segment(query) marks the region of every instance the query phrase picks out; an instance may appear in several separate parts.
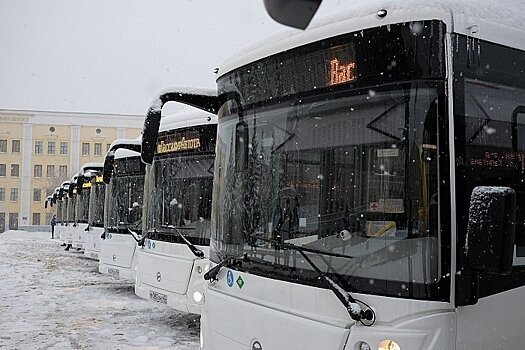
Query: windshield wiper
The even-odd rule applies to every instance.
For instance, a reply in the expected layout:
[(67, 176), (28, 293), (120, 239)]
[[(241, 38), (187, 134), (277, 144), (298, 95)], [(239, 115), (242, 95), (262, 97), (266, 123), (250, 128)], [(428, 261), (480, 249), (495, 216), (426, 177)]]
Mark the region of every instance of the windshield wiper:
[(242, 266), (242, 262), (249, 262), (252, 260), (248, 257), (247, 253), (243, 253), (242, 256), (232, 257), (227, 257), (221, 260), (219, 263), (204, 274), (204, 280), (210, 280), (210, 282), (217, 281), (217, 276), (221, 268), (224, 267)]
[(167, 227), (173, 229), (179, 235), (195, 256), (202, 259), (205, 255), (203, 251), (198, 248), (187, 239), (179, 230), (179, 229), (172, 225), (168, 225)]
[[(305, 260), (316, 272), (344, 306), (353, 320), (357, 321), (366, 326), (370, 326), (374, 324), (376, 319), (375, 313), (372, 308), (362, 301), (354, 299), (351, 294), (320, 270), (318, 266), (307, 256), (306, 252), (313, 252), (318, 254), (333, 255), (333, 253), (320, 252), (318, 253), (311, 249), (305, 248), (288, 243), (282, 243), (273, 239), (276, 249), (282, 248), (296, 251), (300, 253)], [(363, 311), (360, 304), (364, 305), (367, 309)], [(333, 272), (336, 276), (341, 277), (335, 271)]]

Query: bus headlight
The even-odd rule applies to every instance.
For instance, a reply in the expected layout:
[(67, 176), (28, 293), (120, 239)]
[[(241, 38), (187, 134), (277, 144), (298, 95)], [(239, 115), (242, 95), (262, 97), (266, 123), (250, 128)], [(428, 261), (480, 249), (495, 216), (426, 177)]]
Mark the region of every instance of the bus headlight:
[(357, 350), (371, 350), (371, 349), (368, 343), (367, 343), (363, 341), (358, 344)]
[(379, 343), (378, 350), (401, 350), (400, 346), (394, 341), (392, 340), (384, 340)]
[(193, 293), (193, 298), (196, 303), (200, 303), (201, 302), (203, 298), (203, 294), (200, 292), (197, 291)]

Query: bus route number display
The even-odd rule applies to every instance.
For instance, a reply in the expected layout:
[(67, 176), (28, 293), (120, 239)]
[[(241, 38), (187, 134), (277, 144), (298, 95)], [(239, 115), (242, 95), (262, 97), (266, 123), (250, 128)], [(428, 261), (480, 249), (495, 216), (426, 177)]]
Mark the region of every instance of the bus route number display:
[(330, 86), (353, 82), (357, 79), (356, 69), (357, 65), (355, 61), (355, 52), (353, 44), (346, 44), (335, 47), (330, 50), (330, 58), (328, 64), (328, 70), (327, 85)]

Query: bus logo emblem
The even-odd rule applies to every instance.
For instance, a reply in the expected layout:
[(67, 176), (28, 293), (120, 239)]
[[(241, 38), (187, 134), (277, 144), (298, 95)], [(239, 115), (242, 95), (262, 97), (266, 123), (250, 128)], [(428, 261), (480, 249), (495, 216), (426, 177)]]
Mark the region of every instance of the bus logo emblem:
[(236, 281), (237, 285), (238, 285), (239, 289), (243, 289), (242, 288), (244, 285), (244, 281), (241, 276), (239, 276)]
[(157, 272), (156, 277), (158, 282), (161, 282), (162, 277), (160, 272)]
[(233, 274), (231, 270), (228, 270), (227, 275), (227, 285), (230, 287), (232, 287), (234, 283), (234, 278)]
[(262, 346), (259, 341), (254, 341), (256, 342), (253, 342), (251, 349), (254, 350), (262, 350)]

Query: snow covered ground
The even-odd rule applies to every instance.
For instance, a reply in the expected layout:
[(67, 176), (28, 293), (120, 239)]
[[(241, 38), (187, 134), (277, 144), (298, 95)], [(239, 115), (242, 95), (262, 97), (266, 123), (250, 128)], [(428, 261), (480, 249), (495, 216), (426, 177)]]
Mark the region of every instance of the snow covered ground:
[(160, 304), (137, 298), (132, 285), (98, 273), (98, 262), (86, 258), (74, 251), (64, 251), (57, 241), (50, 239), (50, 233), (17, 231), (0, 232), (0, 348), (11, 349), (175, 349), (179, 350), (198, 349), (199, 337), (199, 317), (178, 312)]

